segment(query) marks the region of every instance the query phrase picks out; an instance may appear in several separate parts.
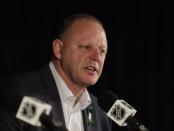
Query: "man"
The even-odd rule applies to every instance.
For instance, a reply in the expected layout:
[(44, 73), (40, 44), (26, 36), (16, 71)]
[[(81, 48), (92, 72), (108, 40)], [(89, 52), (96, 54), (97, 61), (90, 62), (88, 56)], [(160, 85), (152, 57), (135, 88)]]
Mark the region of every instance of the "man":
[[(3, 81), (1, 85), (1, 97), (8, 94), (8, 92), (13, 92), (13, 94), (33, 96), (52, 105), (52, 109), (51, 114), (54, 120), (62, 122), (66, 127), (70, 131), (110, 131), (110, 124), (105, 112), (102, 111), (98, 105), (95, 97), (87, 91), (87, 87), (95, 84), (99, 78), (101, 74), (103, 67), (107, 50), (107, 41), (105, 31), (100, 21), (94, 17), (86, 14), (77, 14), (67, 18), (64, 23), (63, 27), (53, 42), (53, 55), (51, 60), (49, 64), (47, 64), (38, 71), (13, 76), (7, 80)], [(19, 131), (38, 131), (47, 130), (46, 128), (42, 128), (34, 127), (17, 119), (12, 113), (3, 106), (7, 98), (9, 102), (11, 99), (7, 97), (1, 99), (0, 130)]]

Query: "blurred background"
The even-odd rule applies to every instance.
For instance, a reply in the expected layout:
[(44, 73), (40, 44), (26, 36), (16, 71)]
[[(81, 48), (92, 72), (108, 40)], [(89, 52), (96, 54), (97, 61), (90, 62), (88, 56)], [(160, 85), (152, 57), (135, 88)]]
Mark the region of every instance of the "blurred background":
[[(174, 119), (173, 94), (172, 89), (174, 86), (173, 45), (171, 31), (172, 33), (172, 18), (173, 14), (172, 8), (172, 4), (167, 1), (152, 1), (148, 2), (144, 0), (134, 1), (116, 1), (112, 2), (104, 0), (103, 1), (91, 0), (80, 0), (72, 1), (64, 0), (40, 1), (6, 0), (0, 4), (2, 12), (0, 30), (1, 34), (0, 53), (0, 77), (8, 75), (32, 70), (38, 68), (49, 60), (50, 56), (52, 37), (56, 27), (61, 19), (68, 15), (76, 13), (88, 13), (97, 17), (103, 22), (107, 33), (108, 43), (109, 48), (103, 73), (97, 84), (91, 88), (97, 90), (101, 88), (112, 90), (120, 98), (125, 100), (137, 110), (136, 118), (152, 131), (168, 131), (173, 130), (172, 126)], [(123, 127), (119, 127), (115, 124), (113, 129), (118, 131), (127, 130)]]

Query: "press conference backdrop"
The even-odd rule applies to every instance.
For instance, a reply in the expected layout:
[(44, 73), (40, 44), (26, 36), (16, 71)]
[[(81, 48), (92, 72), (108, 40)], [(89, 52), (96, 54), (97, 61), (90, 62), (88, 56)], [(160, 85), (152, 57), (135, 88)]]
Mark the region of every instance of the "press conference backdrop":
[[(174, 85), (173, 56), (173, 48), (171, 32), (173, 32), (172, 28), (172, 12), (171, 3), (164, 1), (154, 1), (146, 2), (145, 0), (135, 1), (117, 1), (113, 2), (105, 1), (80, 0), (69, 3), (69, 1), (34, 1), (12, 0), (1, 4), (2, 8), (1, 25), (1, 33), (0, 56), (0, 77), (21, 72), (32, 70), (37, 68), (49, 60), (50, 56), (50, 43), (52, 39), (52, 36), (60, 20), (64, 18), (64, 16), (80, 12), (89, 13), (101, 19), (104, 24), (107, 33), (109, 49), (103, 73), (97, 84), (90, 89), (97, 91), (98, 88), (110, 89), (121, 98), (125, 100), (137, 110), (136, 117), (152, 131), (167, 131), (172, 130), (174, 112), (173, 114), (173, 96), (172, 89)], [(119, 130), (128, 130), (123, 127), (113, 126)]]

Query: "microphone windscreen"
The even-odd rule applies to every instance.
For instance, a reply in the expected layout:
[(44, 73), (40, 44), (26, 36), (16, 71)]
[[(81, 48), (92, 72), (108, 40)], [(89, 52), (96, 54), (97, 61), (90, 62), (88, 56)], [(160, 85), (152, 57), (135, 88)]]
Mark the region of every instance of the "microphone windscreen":
[(101, 91), (97, 93), (96, 92), (96, 96), (98, 100), (98, 102), (101, 108), (106, 112), (108, 112), (110, 108), (111, 108), (115, 101), (119, 99), (114, 93), (114, 92), (107, 90), (103, 90)]
[(0, 94), (0, 104), (6, 108), (6, 109), (12, 111), (10, 112), (16, 113), (22, 100), (23, 96), (15, 91), (11, 90), (10, 91), (7, 89), (2, 89), (1, 93)]

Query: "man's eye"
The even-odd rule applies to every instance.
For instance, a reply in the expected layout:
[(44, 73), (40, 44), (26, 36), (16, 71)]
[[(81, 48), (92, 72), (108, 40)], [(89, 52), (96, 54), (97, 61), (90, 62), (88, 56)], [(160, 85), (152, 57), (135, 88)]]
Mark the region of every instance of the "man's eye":
[(105, 55), (107, 51), (105, 50), (107, 49), (100, 49), (100, 53), (103, 55)]
[(80, 45), (79, 47), (86, 50), (90, 48), (90, 46), (86, 45)]
[(91, 47), (89, 46), (84, 46), (84, 49), (89, 49)]

